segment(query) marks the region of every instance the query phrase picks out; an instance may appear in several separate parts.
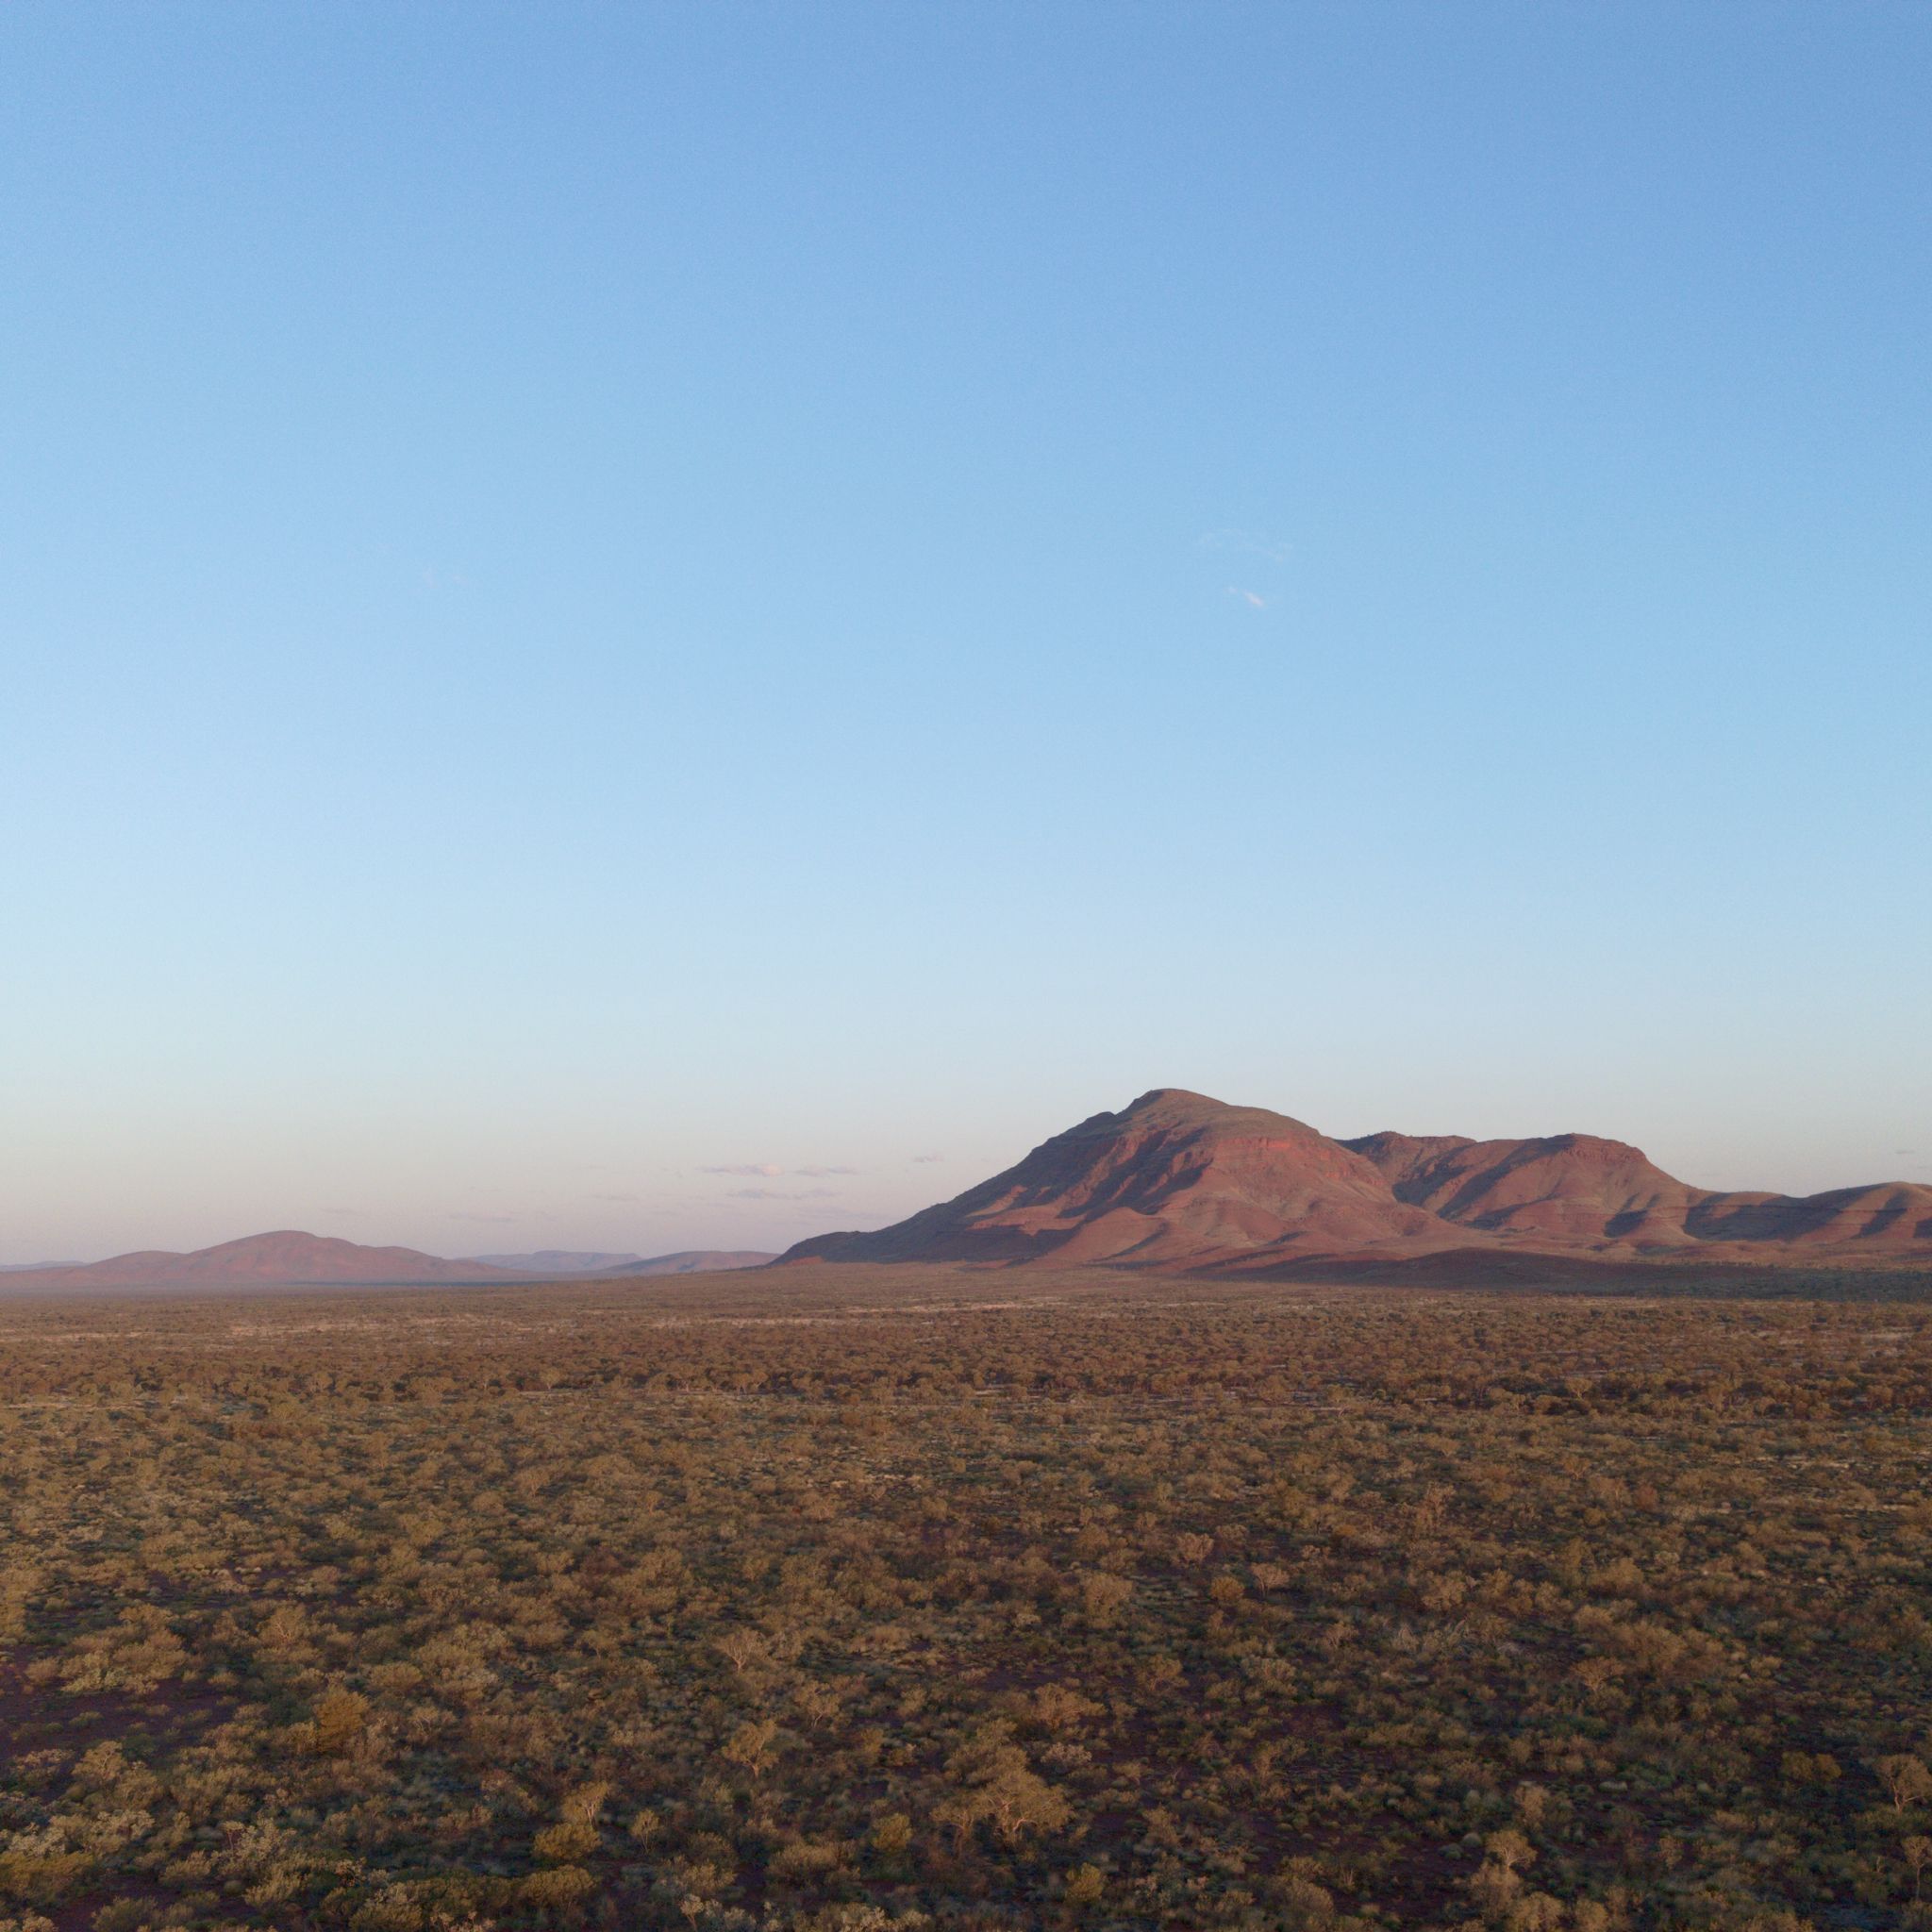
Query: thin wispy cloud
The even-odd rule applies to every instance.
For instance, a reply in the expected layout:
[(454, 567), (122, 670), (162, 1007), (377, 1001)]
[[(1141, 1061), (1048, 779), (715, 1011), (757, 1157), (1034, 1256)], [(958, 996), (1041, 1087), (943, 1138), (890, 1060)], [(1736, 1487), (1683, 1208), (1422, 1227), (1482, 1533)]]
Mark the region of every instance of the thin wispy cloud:
[(941, 1162), (945, 1158), (943, 1154), (938, 1153), (925, 1153), (910, 1158), (910, 1164), (930, 1164)]
[(845, 1165), (810, 1165), (789, 1169), (770, 1162), (703, 1166), (697, 1171), (704, 1174), (746, 1178), (774, 1179), (788, 1175), (809, 1178), (853, 1175), (860, 1171)]
[(837, 1198), (836, 1191), (822, 1189), (794, 1191), (763, 1188), (743, 1188), (730, 1191), (729, 1198), (746, 1200), (790, 1202)]
[(1245, 588), (1235, 586), (1227, 586), (1226, 594), (1241, 601), (1250, 608), (1257, 609), (1267, 608), (1267, 600), (1257, 592)]
[(1285, 541), (1266, 534), (1239, 529), (1224, 529), (1206, 533), (1197, 541), (1197, 547), (1205, 550), (1258, 556), (1273, 563), (1285, 563), (1292, 554), (1292, 546)]
[(586, 1197), (591, 1200), (603, 1202), (626, 1204), (637, 1202), (640, 1198), (637, 1194), (629, 1192), (594, 1192)]
[(471, 1211), (451, 1211), (446, 1218), (462, 1222), (499, 1225), (510, 1224), (522, 1218), (514, 1213), (500, 1213)]

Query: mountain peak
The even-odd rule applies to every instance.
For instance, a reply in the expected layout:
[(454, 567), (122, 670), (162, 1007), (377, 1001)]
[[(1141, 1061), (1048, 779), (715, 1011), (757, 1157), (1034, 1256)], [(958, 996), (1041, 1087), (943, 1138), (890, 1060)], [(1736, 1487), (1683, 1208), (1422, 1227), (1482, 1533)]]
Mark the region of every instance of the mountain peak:
[[(1118, 1112), (1099, 1112), (1041, 1144), (1014, 1167), (956, 1198), (877, 1233), (832, 1235), (796, 1245), (783, 1259), (1104, 1262), (1146, 1267), (1203, 1266), (1282, 1243), (1307, 1241), (1352, 1247), (1428, 1236), (1433, 1221), (1397, 1201), (1373, 1163), (1298, 1120), (1262, 1108), (1231, 1106), (1186, 1089), (1156, 1089)], [(1454, 1244), (1458, 1235), (1445, 1228), (1441, 1243)]]
[(1620, 1261), (1696, 1257), (1720, 1261), (1932, 1258), (1932, 1190), (1898, 1184), (1793, 1200), (1776, 1196), (1710, 1193), (1675, 1179), (1631, 1144), (1578, 1132), (1496, 1141), (1383, 1131), (1342, 1142), (1285, 1113), (1227, 1104), (1184, 1088), (1155, 1088), (1117, 1112), (1100, 1112), (1039, 1145), (1020, 1162), (976, 1187), (881, 1231), (828, 1235), (798, 1244), (780, 1259), (1082, 1264), (1226, 1274), (1291, 1273), (1346, 1262), (1406, 1262), (1458, 1251), (1478, 1267), (1484, 1255)]
[(1279, 1129), (1301, 1135), (1316, 1131), (1301, 1121), (1268, 1109), (1226, 1103), (1190, 1090), (1178, 1088), (1157, 1088), (1142, 1094), (1117, 1114), (1098, 1114), (1086, 1125), (1100, 1122), (1116, 1123), (1123, 1126), (1158, 1126), (1177, 1130), (1229, 1134), (1266, 1133)]

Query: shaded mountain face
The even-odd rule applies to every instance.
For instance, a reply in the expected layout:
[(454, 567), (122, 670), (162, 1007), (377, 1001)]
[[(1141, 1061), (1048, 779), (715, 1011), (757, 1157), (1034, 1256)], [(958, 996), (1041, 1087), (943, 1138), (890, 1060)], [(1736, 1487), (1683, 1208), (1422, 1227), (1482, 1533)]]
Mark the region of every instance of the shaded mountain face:
[(1649, 1251), (1743, 1243), (1870, 1253), (1922, 1250), (1932, 1259), (1932, 1189), (1899, 1182), (1848, 1189), (1805, 1197), (1700, 1190), (1668, 1175), (1629, 1144), (1576, 1134), (1529, 1140), (1477, 1141), (1450, 1137), (1432, 1139), (1380, 1133), (1346, 1142), (1382, 1171), (1397, 1196), (1460, 1224), (1502, 1236)]
[(474, 1260), (448, 1260), (403, 1247), (373, 1247), (296, 1231), (279, 1231), (246, 1238), (194, 1252), (142, 1251), (90, 1265), (11, 1274), (6, 1283), (10, 1291), (37, 1288), (219, 1287), (253, 1284), (406, 1283), (463, 1282), (508, 1278)]
[(1704, 1195), (1687, 1218), (1687, 1230), (1699, 1240), (1719, 1242), (1763, 1242), (1807, 1253), (1892, 1250), (1901, 1254), (1932, 1257), (1932, 1188), (1901, 1182), (1855, 1187), (1800, 1198), (1739, 1191)]
[(1674, 1179), (1628, 1144), (1579, 1134), (1495, 1141), (1380, 1133), (1341, 1142), (1292, 1118), (1168, 1088), (1143, 1095), (1122, 1112), (1098, 1114), (1038, 1147), (1016, 1166), (959, 1196), (878, 1232), (828, 1235), (796, 1244), (781, 1260), (1091, 1264), (1225, 1274), (1292, 1274), (1339, 1262), (1426, 1262), (1445, 1279), (1464, 1262), (1474, 1271), (1511, 1256), (1582, 1259), (1932, 1260), (1932, 1190), (1900, 1183), (1804, 1198), (1705, 1191)]
[(1641, 1151), (1624, 1143), (1576, 1134), (1520, 1141), (1474, 1141), (1456, 1138), (1430, 1139), (1382, 1133), (1345, 1142), (1375, 1165), (1398, 1198), (1463, 1226), (1496, 1234), (1548, 1238), (1565, 1242), (1682, 1238), (1686, 1215), (1703, 1194), (1655, 1167)]

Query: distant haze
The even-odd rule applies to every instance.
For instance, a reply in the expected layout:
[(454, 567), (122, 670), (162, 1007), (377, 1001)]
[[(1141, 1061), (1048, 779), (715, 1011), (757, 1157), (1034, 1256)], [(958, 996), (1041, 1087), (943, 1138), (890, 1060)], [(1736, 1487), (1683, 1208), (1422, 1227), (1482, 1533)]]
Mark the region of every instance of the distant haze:
[(536, 1274), (584, 1274), (619, 1268), (645, 1258), (632, 1252), (606, 1253), (549, 1249), (522, 1254), (483, 1255), (473, 1257), (486, 1266), (500, 1270)]
[(687, 1251), (591, 1269), (514, 1267), (501, 1270), (475, 1259), (452, 1260), (396, 1246), (372, 1247), (297, 1230), (281, 1230), (239, 1239), (193, 1252), (135, 1251), (85, 1266), (6, 1271), (5, 1289), (11, 1294), (253, 1289), (351, 1285), (399, 1289), (435, 1284), (502, 1285), (531, 1278), (581, 1281), (590, 1276), (612, 1279), (725, 1273), (759, 1267), (774, 1258), (769, 1253)]
[(600, 1254), (550, 1250), (525, 1255), (506, 1255), (475, 1257), (481, 1262), (499, 1271), (542, 1276), (641, 1275), (737, 1271), (759, 1266), (775, 1258), (770, 1251), (682, 1251), (648, 1257), (626, 1254)]
[(1931, 401), (1924, 341), (1932, 302), (1932, 8), (1143, 3), (449, 8), (330, 7), (12, 7), (5, 16), (7, 484), (0, 640), (0, 1261), (196, 1249), (278, 1228), (430, 1256), (776, 1251), (824, 1231), (883, 1228), (1150, 1085), (1220, 1093), (1359, 1136), (1609, 1137), (1706, 1190), (1931, 1181)]

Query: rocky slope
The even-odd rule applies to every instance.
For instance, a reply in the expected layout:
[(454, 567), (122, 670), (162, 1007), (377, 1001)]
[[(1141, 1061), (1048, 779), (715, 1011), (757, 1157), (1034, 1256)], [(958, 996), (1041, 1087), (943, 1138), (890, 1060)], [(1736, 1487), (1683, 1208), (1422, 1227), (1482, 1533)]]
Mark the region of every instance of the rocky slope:
[(1831, 1265), (1922, 1260), (1932, 1265), (1932, 1189), (1897, 1182), (1807, 1197), (1707, 1191), (1674, 1179), (1628, 1144), (1580, 1134), (1494, 1141), (1382, 1133), (1340, 1142), (1290, 1117), (1171, 1089), (1150, 1091), (1119, 1113), (1100, 1113), (1039, 1146), (1020, 1163), (961, 1195), (877, 1232), (831, 1234), (794, 1245), (781, 1260), (1097, 1264), (1191, 1273), (1290, 1274), (1395, 1262), (1447, 1279), (1457, 1272), (1516, 1274), (1511, 1257), (1597, 1263), (1688, 1259)]

